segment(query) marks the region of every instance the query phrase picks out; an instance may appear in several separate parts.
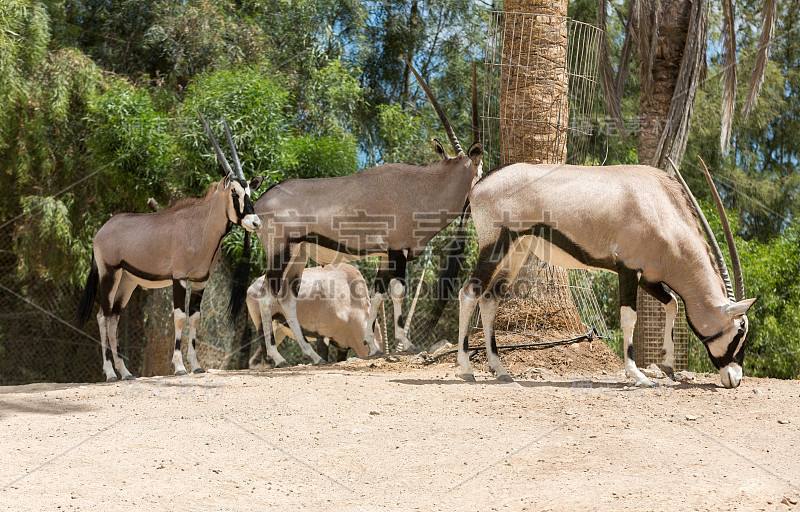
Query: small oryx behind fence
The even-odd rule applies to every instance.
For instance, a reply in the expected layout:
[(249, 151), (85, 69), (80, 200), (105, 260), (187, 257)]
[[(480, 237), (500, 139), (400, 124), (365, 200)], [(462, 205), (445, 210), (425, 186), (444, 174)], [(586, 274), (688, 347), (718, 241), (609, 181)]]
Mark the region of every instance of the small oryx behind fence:
[(254, 211), (250, 193), (261, 185), (263, 177), (256, 177), (248, 182), (244, 176), (227, 124), (223, 121), (236, 170), (234, 174), (205, 120), (198, 110), (201, 120), (225, 171), (223, 179), (210, 185), (203, 197), (183, 199), (171, 207), (154, 213), (122, 213), (115, 215), (101, 227), (94, 239), (91, 269), (76, 315), (76, 325), (81, 328), (90, 316), (98, 287), (100, 291), (100, 309), (97, 314), (103, 355), (103, 369), (107, 382), (116, 381), (115, 368), (125, 380), (134, 378), (127, 369), (120, 355), (117, 337), (117, 325), (121, 314), (137, 285), (145, 289), (173, 286), (175, 343), (172, 361), (176, 375), (186, 375), (180, 349), (182, 332), (187, 318), (185, 311), (187, 284), (192, 283), (189, 304), (189, 339), (187, 357), (193, 373), (203, 372), (195, 354), (195, 338), (203, 292), (213, 267), (220, 257), (222, 240), (234, 223), (251, 232), (262, 223)]
[[(405, 290), (406, 263), (418, 257), (432, 238), (465, 211), (468, 192), (481, 176), (483, 151), (477, 135), (477, 101), (473, 78), (473, 142), (465, 154), (445, 115), (430, 90), (411, 64), (407, 63), (432, 103), (452, 144), (456, 156), (450, 156), (438, 141), (434, 142), (440, 161), (420, 166), (400, 163), (386, 164), (342, 177), (287, 180), (268, 189), (255, 203), (255, 210), (263, 222), (258, 234), (267, 258), (266, 278), (261, 301), (262, 321), (265, 325), (271, 321), (275, 301), (279, 304), (305, 356), (317, 365), (323, 361), (305, 340), (297, 317), (296, 304), (300, 280), (309, 257), (322, 264), (353, 261), (371, 256), (382, 256), (382, 265), (375, 282), (375, 290), (370, 303), (370, 316), (365, 335), (372, 356), (381, 353), (374, 340), (372, 325), (387, 288), (393, 301), (395, 337), (401, 350), (412, 350), (401, 308)], [(244, 295), (244, 288), (233, 296)]]
[[(352, 349), (358, 358), (367, 358), (370, 352), (364, 335), (369, 325), (370, 302), (367, 284), (360, 272), (351, 264), (334, 264), (309, 268), (304, 271), (296, 302), (297, 316), (304, 333), (309, 334), (317, 340), (317, 350), (326, 361), (330, 345), (340, 351), (340, 356), (346, 355), (348, 349)], [(277, 304), (273, 309), (272, 333), (269, 346), (260, 341), (257, 351), (250, 360), (249, 367), (255, 369), (263, 365), (262, 360), (264, 352), (274, 362), (276, 367), (285, 367), (289, 363), (277, 352), (277, 346), (287, 337), (295, 338), (291, 332), (278, 318), (285, 321), (285, 315)], [(261, 333), (262, 327), (261, 296), (264, 292), (263, 275), (249, 286), (246, 304), (250, 317), (256, 328), (256, 333)], [(380, 326), (376, 322), (373, 328), (374, 337), (381, 342)]]
[[(707, 169), (703, 167), (725, 229), (736, 286), (735, 294), (719, 247), (688, 187), (658, 168), (637, 165), (585, 166), (517, 163), (496, 168), (479, 181), (469, 195), (479, 244), (479, 258), (472, 276), (460, 291), (459, 348), (458, 360), (464, 380), (475, 381), (467, 350), (471, 314), (479, 303), (489, 365), (500, 381), (511, 381), (498, 356), (493, 325), (499, 300), (531, 250), (543, 261), (569, 268), (600, 269), (618, 273), (626, 372), (640, 386), (654, 386), (634, 363), (632, 341), (636, 317), (636, 293), (637, 285), (661, 301), (666, 311), (663, 369), (671, 373), (674, 362), (672, 328), (678, 308), (675, 294), (683, 298), (690, 327), (704, 343), (725, 387), (732, 388), (740, 385), (748, 320), (746, 314), (756, 299), (744, 300), (742, 273), (727, 218)], [(703, 230), (714, 249), (713, 258)]]

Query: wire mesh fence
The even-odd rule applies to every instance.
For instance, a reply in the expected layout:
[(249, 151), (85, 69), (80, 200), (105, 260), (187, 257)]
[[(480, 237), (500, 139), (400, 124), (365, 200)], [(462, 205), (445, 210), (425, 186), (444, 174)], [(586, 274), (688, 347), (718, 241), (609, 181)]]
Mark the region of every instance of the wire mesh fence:
[[(489, 168), (515, 162), (589, 164), (596, 140), (594, 130), (598, 116), (598, 58), (602, 32), (596, 27), (564, 17), (538, 14), (496, 11), (491, 13), (487, 36), (482, 111), (483, 143)], [(501, 302), (495, 324), (495, 329), (546, 340), (569, 339), (587, 335), (608, 336), (608, 330), (591, 287), (592, 275), (584, 270), (567, 270), (544, 263), (530, 254), (514, 283)], [(477, 312), (472, 324), (475, 329), (480, 329), (480, 317)]]
[[(73, 321), (83, 289), (81, 284), (70, 284), (58, 279), (58, 272), (50, 272), (51, 277), (18, 277), (18, 257), (13, 247), (14, 223), (2, 227), (3, 243), (0, 252), (0, 386), (37, 382), (90, 382), (103, 380), (101, 346), (97, 322), (93, 315), (82, 329), (75, 328)], [(136, 376), (171, 375), (174, 371), (171, 363), (174, 346), (173, 301), (171, 287), (152, 290), (136, 290), (120, 319), (118, 331), (120, 353), (129, 370)], [(197, 353), (199, 362), (206, 368), (232, 369), (247, 368), (249, 359), (263, 339), (257, 335), (245, 309), (231, 326), (227, 318), (231, 270), (224, 259), (214, 267), (203, 297), (197, 335)], [(403, 311), (408, 312), (423, 273), (426, 273), (408, 335), (414, 344), (423, 351), (442, 338), (453, 340), (457, 331), (457, 304), (448, 304), (441, 322), (431, 328), (430, 315), (437, 301), (436, 290), (441, 263), (438, 253), (449, 241), (456, 229), (453, 225), (437, 235), (423, 254), (408, 269), (408, 291), (403, 301)], [(389, 354), (398, 350), (394, 335), (393, 306), (388, 297), (380, 309), (378, 318), (386, 341), (384, 348)], [(277, 348), (290, 364), (306, 363), (296, 341), (288, 339)], [(353, 263), (363, 274), (370, 289), (375, 277), (378, 258), (369, 258)], [(182, 334), (183, 341), (188, 340), (188, 326)], [(464, 279), (468, 269), (463, 269), (459, 279)], [(186, 344), (182, 346), (185, 358)]]

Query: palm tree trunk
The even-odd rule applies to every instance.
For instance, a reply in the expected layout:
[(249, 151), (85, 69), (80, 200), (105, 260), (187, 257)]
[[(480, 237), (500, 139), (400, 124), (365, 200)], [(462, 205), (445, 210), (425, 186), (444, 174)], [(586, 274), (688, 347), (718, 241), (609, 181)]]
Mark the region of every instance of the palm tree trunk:
[[(500, 77), (500, 163), (565, 163), (567, 156), (567, 131), (569, 115), (567, 59), (568, 39), (567, 0), (505, 0), (502, 33), (502, 63)], [(496, 328), (503, 330), (519, 331), (518, 325), (528, 325), (527, 316), (543, 317), (535, 330), (540, 334), (555, 338), (569, 336), (560, 325), (579, 317), (570, 292), (567, 270), (553, 266), (553, 272), (543, 272), (537, 259), (532, 256), (517, 278), (538, 281), (530, 293), (531, 302), (522, 297), (516, 297), (504, 303), (497, 315)], [(530, 308), (536, 303), (536, 311)]]
[[(652, 50), (652, 84), (650, 94), (643, 90), (641, 94), (640, 109), (641, 130), (638, 139), (638, 159), (641, 164), (660, 166), (666, 166), (665, 156), (671, 155), (678, 165), (683, 154), (685, 143), (681, 134), (688, 133), (695, 87), (699, 77), (699, 66), (693, 66), (692, 71), (695, 75), (681, 77), (681, 70), (692, 63), (684, 61), (692, 20), (692, 0), (661, 0), (661, 10), (659, 14), (658, 37)], [(639, 367), (645, 367), (653, 363), (660, 363), (663, 359), (662, 351), (665, 316), (661, 303), (640, 289), (638, 293), (637, 306), (638, 317), (634, 337), (634, 359)], [(675, 344), (676, 370), (685, 368), (688, 349), (688, 331), (682, 301), (678, 301), (680, 307), (673, 331), (673, 340)], [(672, 119), (677, 107), (685, 113), (680, 126), (676, 127)], [(688, 81), (688, 86), (681, 81)]]
[[(566, 66), (567, 52), (567, 0), (506, 0), (503, 34), (500, 111), (501, 125), (501, 163), (523, 162), (536, 163), (564, 163), (566, 159), (567, 126), (569, 117), (568, 92), (568, 79)], [(525, 16), (513, 13), (530, 13), (536, 16)]]

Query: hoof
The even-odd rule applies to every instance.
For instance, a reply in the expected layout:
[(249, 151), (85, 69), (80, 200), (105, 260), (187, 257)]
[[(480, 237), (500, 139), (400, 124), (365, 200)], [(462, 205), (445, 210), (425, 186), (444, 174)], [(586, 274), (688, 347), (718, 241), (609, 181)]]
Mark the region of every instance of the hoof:
[(107, 383), (110, 383), (117, 382), (119, 379), (115, 376), (111, 377), (108, 377), (106, 380)]
[(635, 384), (636, 387), (649, 388), (653, 388), (658, 387), (656, 383), (646, 379), (646, 380), (637, 381)]
[(374, 353), (372, 353), (368, 354), (368, 357), (379, 357), (385, 355), (385, 352), (381, 350), (379, 350)]
[(135, 380), (136, 378), (136, 377), (132, 375), (129, 375), (125, 377), (124, 376), (123, 380), (128, 381)]
[(513, 378), (508, 374), (502, 374), (497, 377), (497, 380), (501, 382), (505, 382), (509, 383), (514, 382)]
[(179, 376), (183, 376), (187, 375), (187, 372), (184, 370), (179, 370), (174, 373), (174, 375)]
[(674, 370), (672, 367), (661, 363), (657, 363), (657, 367), (672, 380), (675, 381), (675, 377)]
[(330, 364), (327, 360), (321, 359), (320, 360), (314, 363), (313, 362), (314, 366), (326, 366)]
[(405, 349), (400, 353), (405, 354), (416, 354), (420, 352), (420, 349), (413, 345), (411, 345), (406, 349)]
[(467, 382), (476, 382), (476, 380), (473, 374), (461, 374), (460, 377)]
[(284, 360), (274, 366), (277, 368), (285, 368), (290, 366), (290, 364), (286, 361)]
[(201, 374), (207, 372), (201, 367), (200, 367), (193, 370), (192, 369), (192, 373), (197, 374)]

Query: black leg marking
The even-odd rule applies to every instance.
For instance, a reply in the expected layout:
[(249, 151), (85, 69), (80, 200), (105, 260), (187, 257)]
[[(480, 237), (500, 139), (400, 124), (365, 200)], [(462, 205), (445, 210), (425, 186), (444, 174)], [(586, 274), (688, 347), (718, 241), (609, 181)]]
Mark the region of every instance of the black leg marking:
[(176, 339), (175, 346), (175, 351), (180, 351), (181, 347), (181, 339)]
[(180, 310), (181, 312), (185, 312), (186, 302), (186, 289), (179, 279), (173, 279), (173, 298), (174, 308)]
[(404, 318), (402, 314), (400, 314), (398, 318), (397, 323), (400, 328), (404, 328), (406, 326), (404, 325), (405, 321)]
[(107, 347), (105, 353), (105, 359), (108, 361), (112, 361), (113, 355), (112, 351), (111, 351), (110, 347)]
[(192, 290), (190, 295), (189, 306), (189, 317), (196, 313), (200, 312), (202, 299), (204, 290)]
[(663, 282), (655, 283), (651, 283), (641, 280), (639, 284), (644, 290), (660, 302), (665, 305), (672, 301), (672, 296), (669, 290)]
[(462, 341), (462, 346), (464, 351), (467, 351), (469, 348), (468, 341), (469, 337), (468, 335), (464, 337)]
[(623, 266), (618, 266), (617, 270), (618, 276), (619, 287), (620, 307), (630, 307), (635, 313), (637, 306), (637, 293), (639, 282), (638, 272)]
[(500, 356), (499, 355), (496, 342), (496, 338), (494, 330), (492, 330), (492, 332), (490, 340), (490, 349), (492, 353), (492, 354), (496, 355)]
[(627, 349), (627, 356), (630, 361), (634, 361), (634, 355), (633, 344), (630, 344)]

